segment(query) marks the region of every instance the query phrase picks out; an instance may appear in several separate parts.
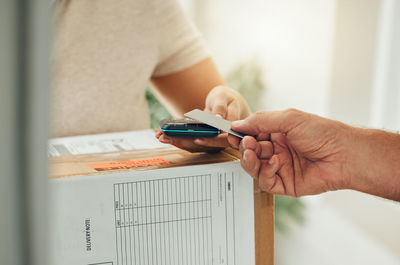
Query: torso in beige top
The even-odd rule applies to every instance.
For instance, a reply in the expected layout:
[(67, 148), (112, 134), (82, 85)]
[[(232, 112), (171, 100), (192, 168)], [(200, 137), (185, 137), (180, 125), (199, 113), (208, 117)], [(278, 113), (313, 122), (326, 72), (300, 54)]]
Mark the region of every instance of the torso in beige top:
[(162, 76), (183, 70), (205, 59), (208, 55), (200, 35), (185, 17), (179, 6), (172, 0), (121, 0), (117, 1), (103, 0), (90, 1), (82, 0), (55, 0), (55, 16), (53, 64), (53, 84), (51, 108), (52, 136), (57, 137), (149, 128), (149, 115), (145, 98), (145, 90), (152, 76)]

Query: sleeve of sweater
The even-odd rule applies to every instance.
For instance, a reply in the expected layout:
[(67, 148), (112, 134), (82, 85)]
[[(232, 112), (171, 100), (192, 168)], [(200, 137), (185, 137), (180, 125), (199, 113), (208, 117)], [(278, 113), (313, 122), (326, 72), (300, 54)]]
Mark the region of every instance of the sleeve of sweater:
[(203, 39), (200, 33), (193, 24), (186, 16), (180, 5), (174, 0), (157, 0), (159, 1), (154, 1), (156, 13), (156, 18), (158, 21), (157, 38), (159, 46), (159, 56), (158, 63), (152, 75), (154, 77), (166, 75), (184, 70), (202, 61), (210, 56)]

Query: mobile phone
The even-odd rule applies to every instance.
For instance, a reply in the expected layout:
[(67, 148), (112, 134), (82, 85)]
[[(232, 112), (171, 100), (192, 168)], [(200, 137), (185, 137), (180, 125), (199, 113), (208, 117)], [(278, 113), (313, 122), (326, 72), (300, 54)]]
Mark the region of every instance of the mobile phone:
[(216, 128), (200, 122), (189, 119), (165, 119), (160, 122), (160, 127), (161, 131), (165, 133), (168, 136), (173, 137), (196, 138), (212, 138), (217, 136), (220, 132), (220, 130)]

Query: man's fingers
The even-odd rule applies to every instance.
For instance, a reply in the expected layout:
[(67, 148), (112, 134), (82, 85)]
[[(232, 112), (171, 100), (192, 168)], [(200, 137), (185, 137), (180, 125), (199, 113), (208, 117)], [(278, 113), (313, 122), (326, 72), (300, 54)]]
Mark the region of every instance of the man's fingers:
[(256, 141), (268, 141), (270, 140), (270, 136), (272, 136), (268, 133), (259, 133), (261, 134), (257, 135), (256, 139), (258, 140)]
[(296, 195), (295, 184), (295, 178), (294, 173), (299, 165), (298, 153), (294, 150), (291, 150), (289, 145), (288, 145), (286, 136), (279, 134), (275, 133), (271, 135), (271, 139), (274, 143), (275, 149), (275, 153), (279, 155), (280, 165), (279, 174), (280, 172), (281, 179), (284, 185), (286, 194), (294, 196)]
[(262, 190), (276, 194), (285, 194), (285, 188), (283, 184), (282, 180), (278, 174), (277, 173), (280, 167), (280, 163), (279, 158), (277, 155), (273, 155), (269, 161), (263, 161), (262, 165), (259, 171), (259, 186)]
[(241, 142), (239, 149), (242, 153), (246, 149), (250, 149), (254, 151), (259, 159), (269, 159), (273, 154), (274, 150), (273, 145), (271, 142), (267, 141), (256, 141), (254, 137), (249, 136), (245, 136)]
[(259, 185), (262, 190), (275, 193), (281, 194), (285, 194), (285, 189), (282, 180), (277, 173), (281, 165), (279, 157), (277, 155), (273, 155), (273, 151), (274, 152), (272, 143), (268, 141), (257, 142), (253, 137), (245, 136), (240, 144), (240, 152), (242, 153), (242, 157), (241, 164), (245, 171), (254, 178), (259, 179)]
[(259, 148), (256, 152), (259, 158), (260, 157), (262, 159), (267, 159), (271, 158), (271, 157), (274, 153), (274, 149), (273, 144), (269, 141), (262, 141), (257, 143), (259, 143)]
[(301, 123), (307, 118), (307, 114), (297, 110), (291, 109), (290, 110), (280, 111), (265, 111), (254, 113), (244, 120), (232, 122), (232, 129), (248, 135), (257, 135), (261, 133), (274, 133), (278, 132), (282, 133), (286, 133), (296, 126)]
[(253, 177), (253, 178), (258, 179), (258, 174), (261, 162), (258, 158), (254, 151), (249, 149), (246, 149), (242, 154), (241, 164), (243, 168), (247, 173)]
[(231, 123), (231, 128), (234, 130), (247, 135), (254, 135), (254, 136), (260, 133), (260, 131), (257, 124), (253, 122), (251, 121), (253, 120), (247, 120), (249, 119), (253, 116), (252, 115), (247, 118), (248, 119), (235, 121)]
[(240, 143), (239, 150), (242, 154), (246, 149), (254, 150), (252, 151), (256, 152), (257, 146), (258, 144), (254, 137), (249, 136), (245, 136)]

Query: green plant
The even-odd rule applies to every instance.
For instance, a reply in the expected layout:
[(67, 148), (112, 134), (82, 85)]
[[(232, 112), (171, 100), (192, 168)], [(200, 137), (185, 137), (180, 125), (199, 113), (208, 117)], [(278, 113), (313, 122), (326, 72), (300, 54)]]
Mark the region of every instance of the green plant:
[(304, 203), (299, 199), (287, 196), (275, 195), (275, 227), (278, 231), (283, 232), (287, 232), (289, 229), (289, 221), (292, 220), (298, 223), (302, 223), (304, 220), (303, 210), (305, 209)]
[(148, 105), (150, 113), (150, 124), (151, 128), (156, 129), (154, 128), (159, 128), (159, 121), (166, 118), (171, 118), (170, 114), (166, 109), (158, 100), (152, 92), (149, 86), (146, 90), (146, 98)]
[(265, 85), (263, 79), (263, 74), (262, 69), (258, 63), (251, 61), (237, 65), (226, 77), (226, 79), (229, 86), (235, 89), (245, 98), (253, 112), (259, 109), (262, 105), (261, 96), (265, 89)]

